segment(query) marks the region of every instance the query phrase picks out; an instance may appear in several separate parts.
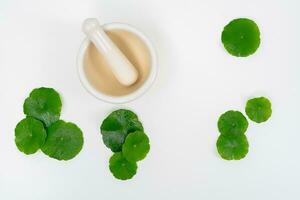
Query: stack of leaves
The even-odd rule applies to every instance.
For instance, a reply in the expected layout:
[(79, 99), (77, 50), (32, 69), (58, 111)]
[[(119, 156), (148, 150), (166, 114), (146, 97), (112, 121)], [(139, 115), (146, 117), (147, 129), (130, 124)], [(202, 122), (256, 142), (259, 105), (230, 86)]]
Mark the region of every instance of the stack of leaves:
[(221, 116), (218, 121), (218, 127), (219, 131), (221, 134), (218, 139), (217, 142), (217, 149), (222, 158), (228, 160), (239, 160), (245, 157), (248, 152), (249, 145), (248, 144), (247, 137), (246, 139), (245, 133), (248, 127), (248, 122), (247, 120), (241, 112), (237, 111), (228, 111), (221, 115)]
[(72, 123), (59, 120), (61, 112), (62, 104), (59, 94), (54, 89), (41, 87), (33, 90), (25, 101), (23, 107), (24, 113), (26, 117), (18, 123), (15, 129), (15, 142), (18, 149), (22, 152), (28, 155), (36, 152), (40, 149), (47, 155), (52, 158), (59, 160), (69, 160), (73, 158), (81, 151), (83, 144), (83, 136), (82, 132), (78, 126)]
[[(245, 134), (247, 130), (248, 126), (248, 122), (245, 116), (241, 112), (237, 111), (228, 111), (221, 115), (218, 121), (218, 129), (221, 134), (217, 141), (217, 148), (218, 152), (223, 159), (228, 160), (239, 160), (245, 157), (248, 152), (249, 146), (247, 138)], [(267, 121), (270, 117), (272, 113), (271, 103), (267, 98), (263, 97), (258, 97), (260, 98), (256, 98), (248, 100), (246, 107), (246, 113), (250, 120), (255, 122), (260, 123)]]
[(144, 133), (144, 129), (142, 124), (139, 120), (136, 114), (129, 110), (121, 109), (113, 112), (103, 121), (101, 127), (100, 126), (103, 141), (106, 146), (114, 153), (110, 159), (109, 164), (109, 168), (114, 177), (121, 180), (125, 180), (130, 179), (136, 174), (137, 168), (137, 162), (144, 159), (150, 150), (149, 137)]

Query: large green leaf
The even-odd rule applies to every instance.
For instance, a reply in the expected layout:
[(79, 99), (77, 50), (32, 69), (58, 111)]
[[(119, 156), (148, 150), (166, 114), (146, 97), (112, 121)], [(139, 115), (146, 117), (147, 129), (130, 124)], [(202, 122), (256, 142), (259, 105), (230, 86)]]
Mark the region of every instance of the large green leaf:
[(245, 57), (250, 55), (254, 53), (258, 48), (260, 44), (260, 32), (258, 27), (255, 22), (249, 19), (244, 18), (241, 18), (233, 20), (230, 23), (225, 26), (223, 31), (222, 34), (222, 42), (225, 48), (231, 55), (241, 57)]
[(46, 131), (42, 122), (31, 117), (26, 117), (26, 118), (20, 121), (17, 125), (15, 129), (15, 142), (18, 149), (26, 154), (32, 154), (39, 150), (40, 148), (44, 143), (46, 139), (47, 135)]
[(33, 90), (30, 94), (30, 95), (25, 101), (23, 107), (24, 113), (28, 116), (30, 116), (40, 120), (44, 123), (47, 127), (58, 120), (60, 116), (62, 104), (61, 101), (59, 94), (53, 89), (51, 88), (47, 88), (41, 87), (43, 88), (38, 88)]
[(124, 157), (128, 160), (135, 162), (139, 161), (144, 159), (148, 153), (150, 149), (149, 139), (145, 133), (141, 131), (138, 131), (131, 133), (127, 136), (124, 144), (123, 145), (122, 150)]
[(119, 153), (115, 153), (110, 159), (109, 164), (109, 168), (115, 178), (122, 180), (125, 180), (130, 179), (135, 175), (137, 170), (137, 166), (136, 162), (129, 161), (125, 158), (121, 152), (117, 152)]
[(101, 132), (104, 144), (114, 152), (118, 152), (122, 150), (122, 146), (125, 141), (126, 136), (130, 133), (132, 132), (139, 131), (143, 131), (143, 127), (136, 114), (135, 114), (131, 111), (123, 109), (122, 109), (112, 112), (102, 123), (101, 128)]
[(61, 120), (59, 120), (51, 125), (47, 130), (47, 134), (48, 134), (45, 144), (41, 148), (44, 153), (50, 157), (54, 158), (58, 160), (69, 160), (73, 158), (81, 151), (83, 144), (84, 141), (82, 132), (79, 127), (72, 123), (68, 123)]

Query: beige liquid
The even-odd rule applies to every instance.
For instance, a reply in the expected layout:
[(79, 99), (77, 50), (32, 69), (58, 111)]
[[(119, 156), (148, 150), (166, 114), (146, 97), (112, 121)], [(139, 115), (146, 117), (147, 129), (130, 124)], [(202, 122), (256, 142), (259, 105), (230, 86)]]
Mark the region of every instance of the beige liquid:
[(133, 92), (143, 85), (143, 84), (147, 79), (149, 75), (151, 62), (150, 58), (150, 54), (148, 49), (145, 43), (137, 36), (133, 33), (123, 30), (119, 29), (115, 29), (106, 31), (107, 34), (129, 60), (138, 71), (139, 75), (137, 82), (130, 86), (124, 86), (120, 84), (113, 74), (105, 60), (105, 58), (98, 51), (95, 46), (91, 43), (87, 49), (84, 60), (84, 70), (87, 78), (91, 85), (97, 90), (107, 95), (114, 96), (121, 96), (129, 94)]

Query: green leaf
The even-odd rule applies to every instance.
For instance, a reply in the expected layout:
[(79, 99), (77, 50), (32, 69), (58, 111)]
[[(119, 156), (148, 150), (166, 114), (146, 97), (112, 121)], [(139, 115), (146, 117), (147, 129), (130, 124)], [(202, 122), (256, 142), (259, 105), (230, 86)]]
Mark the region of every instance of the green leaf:
[(122, 151), (125, 158), (130, 161), (136, 162), (144, 159), (148, 153), (150, 149), (149, 139), (146, 134), (141, 131), (137, 131), (132, 133), (131, 133), (127, 136), (124, 145), (123, 143)]
[(225, 48), (231, 55), (239, 57), (245, 57), (255, 53), (258, 48), (260, 44), (260, 32), (258, 27), (256, 23), (253, 21), (249, 19), (244, 18), (240, 18), (238, 19), (232, 20), (230, 23), (225, 26), (223, 31), (221, 40)]
[(42, 122), (31, 117), (26, 117), (26, 118), (20, 121), (17, 125), (15, 129), (15, 142), (18, 149), (28, 155), (37, 152), (44, 143), (46, 139), (47, 135), (46, 131)]
[(48, 134), (45, 144), (41, 148), (44, 153), (50, 157), (54, 158), (58, 160), (69, 160), (73, 158), (81, 151), (83, 144), (83, 136), (82, 132), (79, 127), (72, 123), (68, 123), (61, 120), (59, 120), (51, 125), (47, 130), (47, 134)]
[(241, 112), (237, 111), (228, 111), (223, 114), (220, 117), (218, 121), (218, 128), (220, 133), (226, 135), (241, 135), (245, 133), (248, 127), (248, 122), (244, 115)]
[(58, 120), (60, 116), (62, 104), (61, 101), (59, 94), (53, 89), (51, 88), (47, 88), (41, 87), (43, 88), (38, 88), (33, 90), (30, 94), (30, 95), (25, 101), (23, 107), (24, 113), (28, 116), (30, 116), (40, 120), (46, 125), (46, 127), (50, 126), (50, 125)]
[(130, 179), (135, 175), (137, 170), (137, 166), (136, 162), (132, 162), (127, 160), (120, 151), (119, 153), (116, 153), (110, 158), (109, 163), (109, 168), (114, 177), (121, 180), (125, 180)]
[(217, 148), (218, 152), (223, 159), (228, 160), (239, 160), (243, 158), (247, 155), (249, 147), (248, 140), (247, 142), (247, 137), (244, 135), (238, 135), (240, 136), (234, 135), (220, 135), (217, 141)]
[(271, 103), (267, 98), (263, 97), (258, 97), (260, 98), (254, 98), (247, 101), (246, 108), (245, 110), (248, 117), (253, 121), (259, 123), (265, 122), (266, 121), (271, 117), (272, 113)]
[(124, 142), (127, 135), (132, 132), (137, 131), (143, 131), (143, 127), (137, 116), (131, 111), (123, 109), (121, 109), (113, 112), (103, 121), (100, 129), (101, 129), (102, 138), (105, 145), (109, 148), (114, 152), (118, 152), (122, 150), (122, 146)]

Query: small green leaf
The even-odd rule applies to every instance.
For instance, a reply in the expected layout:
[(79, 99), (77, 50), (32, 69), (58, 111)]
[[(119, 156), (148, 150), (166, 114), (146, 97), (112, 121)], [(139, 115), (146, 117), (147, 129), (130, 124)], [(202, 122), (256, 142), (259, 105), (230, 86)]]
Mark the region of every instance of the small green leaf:
[(266, 121), (271, 117), (272, 113), (271, 103), (267, 98), (263, 97), (258, 97), (260, 98), (254, 98), (247, 101), (246, 108), (245, 110), (248, 117), (253, 121), (259, 123), (265, 122)]
[(247, 142), (247, 137), (244, 135), (238, 135), (240, 136), (234, 135), (220, 135), (217, 141), (217, 148), (218, 152), (223, 159), (228, 160), (239, 160), (243, 158), (247, 155), (249, 147), (248, 140)]
[(127, 135), (132, 132), (137, 131), (143, 131), (143, 127), (137, 116), (131, 111), (123, 109), (122, 109), (112, 112), (102, 123), (101, 128), (101, 132), (104, 144), (114, 152), (118, 152), (122, 150), (122, 146), (124, 142)]
[(114, 177), (121, 180), (125, 180), (130, 179), (135, 175), (137, 170), (137, 166), (136, 162), (132, 162), (127, 160), (120, 151), (119, 153), (115, 153), (110, 159), (109, 164), (109, 168)]
[(223, 31), (222, 34), (222, 42), (225, 48), (231, 55), (239, 57), (245, 57), (255, 53), (258, 48), (260, 44), (260, 32), (258, 27), (256, 23), (253, 21), (249, 19), (244, 18), (241, 18), (233, 20), (230, 23), (225, 26)]
[(62, 105), (61, 100), (59, 95), (54, 89), (50, 88), (46, 88), (42, 87), (43, 88), (38, 88), (33, 90), (30, 94), (30, 95), (25, 101), (23, 107), (24, 113), (28, 116), (30, 116), (40, 120), (48, 127), (59, 119)]
[(123, 143), (122, 151), (125, 158), (130, 161), (136, 162), (144, 159), (148, 153), (150, 149), (149, 139), (146, 134), (141, 131), (137, 131), (132, 133), (131, 133), (127, 136), (124, 145)]
[(223, 114), (220, 117), (218, 121), (218, 128), (220, 133), (226, 135), (241, 135), (245, 133), (248, 127), (248, 122), (244, 115), (241, 112), (237, 111), (228, 111)]
[(15, 141), (16, 145), (21, 152), (23, 152), (28, 155), (34, 153), (40, 149), (40, 148), (44, 143), (46, 139), (47, 135), (46, 131), (42, 122), (31, 117), (26, 117), (26, 118), (20, 121), (17, 125), (15, 129)]
[(73, 158), (81, 151), (83, 144), (83, 136), (82, 132), (79, 127), (72, 123), (68, 123), (61, 120), (59, 120), (51, 125), (47, 130), (47, 134), (48, 134), (45, 144), (41, 148), (44, 153), (50, 157), (54, 158), (58, 160), (69, 160)]

